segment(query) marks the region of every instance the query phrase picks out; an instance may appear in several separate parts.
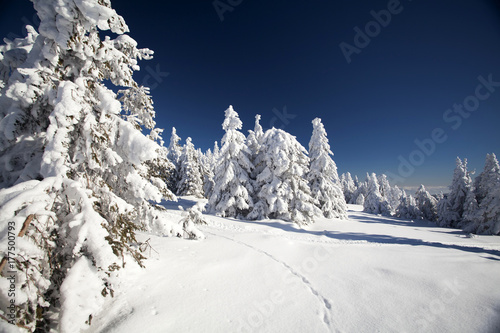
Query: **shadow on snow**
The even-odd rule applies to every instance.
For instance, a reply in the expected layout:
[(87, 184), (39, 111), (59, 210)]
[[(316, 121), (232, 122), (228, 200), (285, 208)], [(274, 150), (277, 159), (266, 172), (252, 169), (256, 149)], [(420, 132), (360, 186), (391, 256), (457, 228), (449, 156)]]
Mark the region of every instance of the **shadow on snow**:
[[(481, 253), (491, 255), (482, 257), (489, 260), (500, 261), (500, 251), (486, 249), (479, 247), (454, 244), (445, 244), (438, 242), (431, 242), (420, 239), (394, 236), (377, 234), (370, 234), (350, 232), (322, 231), (312, 231), (301, 228), (292, 222), (269, 220), (254, 221), (244, 220), (237, 220), (237, 221), (248, 224), (265, 225), (272, 228), (280, 229), (286, 232), (292, 232), (311, 235), (319, 237), (322, 236), (337, 240), (358, 241), (365, 241), (369, 243), (382, 244), (393, 244), (417, 246), (429, 246), (446, 249), (453, 249), (473, 253)], [(414, 221), (376, 215), (360, 212), (356, 213), (360, 215), (350, 215), (348, 219), (363, 223), (375, 223), (413, 228), (417, 227), (432, 228), (439, 228), (434, 223), (424, 220), (418, 220)], [(162, 201), (161, 205), (167, 209), (174, 210), (180, 210), (179, 205), (184, 210), (188, 209), (197, 203), (196, 201), (179, 197), (177, 202), (169, 201)], [(433, 230), (428, 230), (434, 232), (445, 233), (460, 236), (465, 236), (464, 232), (460, 230), (447, 231)]]
[[(417, 246), (429, 246), (438, 248), (459, 250), (466, 252), (491, 255), (482, 257), (489, 260), (500, 261), (500, 250), (485, 249), (480, 247), (454, 244), (445, 244), (438, 242), (425, 241), (421, 239), (387, 235), (350, 232), (322, 231), (315, 231), (303, 229), (290, 222), (282, 222), (265, 220), (261, 221), (252, 221), (242, 220), (242, 222), (251, 224), (264, 225), (274, 228), (280, 229), (287, 232), (292, 232), (320, 237), (325, 236), (331, 239), (349, 241), (365, 241), (369, 243), (382, 244), (391, 244)], [(373, 215), (362, 212), (363, 216), (350, 216), (349, 219), (364, 223), (374, 223), (387, 224), (413, 228), (417, 227), (440, 228), (431, 222), (422, 220), (413, 221)], [(460, 230), (454, 231), (450, 231), (428, 230), (434, 232), (439, 232), (458, 235), (458, 236), (466, 234)]]

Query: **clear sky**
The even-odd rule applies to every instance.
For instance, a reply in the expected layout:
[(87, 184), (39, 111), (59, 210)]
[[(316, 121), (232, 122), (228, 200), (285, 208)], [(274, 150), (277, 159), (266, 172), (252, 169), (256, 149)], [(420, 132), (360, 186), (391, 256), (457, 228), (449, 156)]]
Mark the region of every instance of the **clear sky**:
[[(113, 6), (125, 19), (139, 46), (155, 50), (155, 59), (141, 63), (142, 71), (136, 77), (138, 82), (151, 86), (159, 127), (165, 128), (165, 141), (169, 140), (171, 127), (175, 126), (182, 139), (191, 136), (195, 145), (205, 150), (224, 135), (221, 126), (226, 108), (232, 104), (244, 123), (244, 132), (253, 127), (255, 113), (261, 114), (263, 128), (280, 127), (295, 135), (306, 148), (313, 128), (311, 122), (314, 117), (322, 117), (340, 173), (348, 171), (363, 178), (366, 172), (388, 173), (399, 178), (403, 186), (414, 186), (422, 183), (428, 186), (449, 185), (457, 156), (468, 158), (470, 169), (482, 170), (486, 153), (500, 154), (500, 7), (493, 0), (419, 0), (385, 1), (328, 0), (294, 1), (222, 0), (217, 2), (219, 13), (214, 6), (214, 1), (150, 1), (113, 0)], [(37, 23), (29, 0), (0, 0), (0, 36), (22, 35), (25, 22)], [(424, 143), (420, 148), (414, 140)]]

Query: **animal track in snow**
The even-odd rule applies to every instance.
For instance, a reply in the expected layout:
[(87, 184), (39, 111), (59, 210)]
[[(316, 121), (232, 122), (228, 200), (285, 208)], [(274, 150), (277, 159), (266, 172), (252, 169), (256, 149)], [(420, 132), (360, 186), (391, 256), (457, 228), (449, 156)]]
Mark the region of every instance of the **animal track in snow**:
[(212, 233), (210, 232), (205, 232), (214, 236), (223, 238), (247, 247), (268, 257), (272, 260), (278, 263), (284, 267), (292, 274), (298, 278), (304, 285), (320, 302), (323, 309), (323, 321), (327, 327), (330, 332), (331, 330), (332, 322), (331, 309), (332, 307), (330, 301), (322, 295), (315, 289), (311, 283), (305, 276), (301, 274), (285, 262), (280, 260), (271, 254), (263, 250), (241, 241), (233, 239), (229, 237)]

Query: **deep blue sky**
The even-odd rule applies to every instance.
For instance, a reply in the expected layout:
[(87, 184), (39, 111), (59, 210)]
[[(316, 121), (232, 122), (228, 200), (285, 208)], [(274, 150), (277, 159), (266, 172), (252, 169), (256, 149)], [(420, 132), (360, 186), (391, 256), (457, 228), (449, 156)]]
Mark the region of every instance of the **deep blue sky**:
[[(226, 108), (232, 104), (244, 123), (244, 132), (253, 127), (255, 113), (261, 114), (263, 128), (281, 127), (296, 136), (306, 148), (313, 128), (311, 122), (314, 117), (322, 117), (340, 173), (348, 171), (363, 178), (366, 171), (379, 173), (388, 172), (398, 175), (399, 156), (406, 158), (417, 149), (414, 140), (429, 139), (434, 128), (442, 128), (448, 140), (436, 145), (435, 151), (406, 178), (403, 185), (412, 186), (422, 183), (428, 186), (449, 185), (457, 156), (469, 159), (470, 169), (482, 170), (486, 152), (500, 153), (500, 88), (479, 104), (478, 109), (455, 130), (442, 118), (447, 110), (475, 93), (479, 75), (500, 82), (500, 9), (493, 0), (402, 0), (399, 7), (401, 12), (392, 16), (391, 22), (379, 32), (360, 53), (352, 55), (352, 62), (348, 64), (339, 46), (342, 41), (354, 45), (355, 27), (364, 30), (367, 23), (374, 20), (369, 12), (387, 9), (389, 1), (321, 0), (288, 2), (244, 0), (230, 12), (225, 12), (222, 22), (211, 1), (136, 1), (114, 0), (112, 5), (125, 19), (131, 30), (130, 34), (140, 45), (155, 50), (155, 59), (141, 63), (142, 71), (136, 77), (138, 82), (146, 82), (153, 86), (152, 92), (159, 127), (165, 128), (165, 141), (169, 140), (171, 126), (175, 126), (183, 140), (190, 135), (195, 145), (205, 150), (224, 135), (221, 126)], [(28, 0), (0, 0), (0, 36), (21, 35), (26, 20), (36, 23)], [(144, 76), (156, 68), (169, 76), (160, 76), (161, 82), (151, 79), (144, 81)], [(283, 113), (284, 105), (291, 118), (281, 121), (273, 109)]]

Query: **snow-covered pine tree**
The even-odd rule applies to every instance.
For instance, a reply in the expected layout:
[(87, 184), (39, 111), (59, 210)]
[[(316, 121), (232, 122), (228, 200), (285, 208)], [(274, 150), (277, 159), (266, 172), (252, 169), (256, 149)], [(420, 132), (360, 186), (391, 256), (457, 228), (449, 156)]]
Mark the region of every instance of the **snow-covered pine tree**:
[(471, 185), (472, 182), (468, 171), (467, 170), (467, 160), (462, 161), (461, 159), (457, 157), (456, 162), (456, 166), (451, 186), (450, 187), (450, 191), (444, 200), (448, 201), (439, 205), (440, 209), (438, 211), (438, 222), (441, 227), (458, 227), (463, 217), (464, 207), (465, 202), (468, 192), (472, 190)]
[(250, 151), (251, 161), (253, 165), (253, 169), (251, 173), (252, 180), (255, 180), (257, 176), (264, 168), (264, 158), (262, 150), (262, 142), (264, 135), (263, 129), (260, 123), (261, 116), (257, 114), (255, 117), (255, 121), (254, 130), (249, 130), (249, 134), (247, 137), (247, 145)]
[(367, 174), (368, 188), (368, 193), (365, 198), (363, 207), (365, 212), (376, 214), (380, 214), (380, 203), (382, 199), (380, 192), (379, 187), (378, 181), (375, 174)]
[(246, 137), (239, 131), (242, 127), (242, 123), (237, 113), (231, 105), (225, 112), (225, 119), (222, 125), (225, 132), (226, 132), (221, 142), (222, 145), (214, 174), (214, 187), (208, 202), (208, 211), (226, 217), (232, 217), (241, 218), (247, 215), (253, 206), (252, 196), (254, 192), (250, 175), (253, 166), (250, 160), (250, 151), (246, 144)]
[(280, 129), (273, 128), (266, 131), (263, 140), (264, 163), (265, 167), (256, 180), (257, 196), (258, 200), (248, 217), (252, 219), (275, 218), (294, 222), (300, 225), (313, 222), (314, 217), (322, 214), (316, 206), (309, 187), (304, 178), (308, 171), (309, 161), (306, 149), (297, 141), (295, 137)]
[(356, 190), (356, 186), (350, 172), (349, 172), (342, 174), (341, 179), (342, 188), (346, 203), (356, 203), (351, 201), (356, 198), (354, 198), (354, 194)]
[(429, 193), (425, 188), (424, 185), (420, 185), (420, 186), (415, 195), (416, 204), (422, 215), (422, 218), (432, 222), (437, 221), (437, 200), (432, 196)]
[[(145, 162), (156, 158), (160, 147), (154, 140), (158, 140), (160, 131), (155, 128), (154, 113), (148, 89), (137, 85), (132, 76), (133, 71), (138, 70), (137, 60), (151, 58), (152, 51), (137, 48), (137, 43), (125, 34), (128, 30), (123, 18), (112, 9), (109, 0), (63, 1), (32, 0), (40, 20), (39, 35), (29, 26), (27, 39), (0, 47), (2, 89), (0, 101), (0, 255), (6, 256), (8, 231), (17, 235), (22, 229), (27, 234), (17, 242), (16, 256), (12, 258), (18, 271), (16, 283), (16, 322), (32, 331), (48, 331), (48, 325), (56, 324), (59, 332), (79, 332), (90, 318), (102, 309), (104, 295), (111, 294), (117, 278), (115, 271), (132, 258), (140, 264), (144, 256), (131, 244), (136, 243), (135, 232), (138, 228), (166, 227), (163, 231), (175, 235), (184, 233), (179, 225), (163, 225), (161, 211), (157, 211), (150, 202), (173, 196), (163, 191), (159, 179), (152, 180)], [(0, 288), (0, 308), (4, 310), (7, 288)], [(116, 35), (102, 39), (99, 31), (111, 30)], [(119, 97), (104, 84), (120, 87)], [(148, 130), (151, 140), (141, 132), (141, 127)], [(3, 286), (7, 282), (3, 276), (0, 280)]]
[(204, 155), (204, 159), (202, 164), (203, 176), (203, 190), (206, 198), (210, 198), (215, 183), (213, 179), (214, 175), (215, 163), (214, 156), (211, 150), (212, 149), (208, 149)]
[(368, 194), (365, 198), (364, 205), (364, 211), (370, 213), (377, 214), (390, 215), (390, 208), (388, 203), (382, 196), (379, 189), (380, 188), (378, 182), (376, 174), (372, 173), (371, 175), (367, 174), (368, 186), (367, 185), (368, 190)]
[(390, 204), (394, 211), (395, 213), (395, 210), (398, 206), (400, 202), (400, 199), (403, 193), (403, 191), (396, 185), (395, 184), (392, 188), (392, 200)]
[(467, 232), (475, 233), (479, 227), (480, 221), (479, 205), (476, 199), (476, 196), (473, 190), (469, 190), (464, 202), (464, 209), (461, 221), (457, 226)]
[(182, 148), (179, 143), (181, 139), (176, 132), (176, 128), (172, 126), (172, 130), (169, 145), (167, 149), (167, 158), (170, 160), (174, 167), (173, 171), (170, 176), (168, 183), (169, 188), (172, 192), (176, 192), (179, 180), (180, 180), (179, 169), (180, 171), (180, 158), (182, 154)]
[(411, 195), (406, 195), (403, 190), (403, 195), (402, 195), (400, 203), (396, 210), (396, 216), (400, 218), (408, 219), (412, 220), (417, 219), (422, 219), (422, 214), (418, 208), (415, 198)]
[(204, 198), (203, 187), (203, 177), (198, 154), (190, 137), (188, 137), (184, 146), (183, 147), (181, 155), (179, 159), (179, 179), (177, 189), (177, 195), (182, 196), (194, 196), (200, 198)]
[(500, 176), (500, 169), (498, 161), (495, 154), (491, 153), (486, 155), (485, 165), (483, 171), (475, 178), (474, 185), (474, 190), (478, 203), (481, 203), (488, 193), (492, 192), (497, 183)]
[(146, 174), (144, 174), (145, 178), (149, 179), (162, 192), (164, 199), (169, 200), (176, 200), (176, 199), (169, 187), (169, 183), (172, 178), (172, 176), (175, 172), (175, 167), (173, 163), (167, 157), (168, 153), (168, 149), (162, 145), (157, 149), (157, 157), (146, 161), (144, 163), (146, 167)]
[(214, 166), (215, 166), (220, 155), (220, 151), (219, 146), (217, 141), (214, 142), (213, 154)]
[(357, 205), (361, 205), (364, 206), (365, 198), (363, 194), (364, 193), (361, 193), (357, 196), (355, 204)]
[(356, 175), (354, 181), (356, 186), (357, 183), (356, 189), (354, 192), (350, 203), (354, 203), (358, 202), (357, 198), (358, 198), (360, 194), (363, 194), (363, 202), (364, 202), (368, 194), (368, 178), (364, 181), (359, 181)]
[(486, 234), (500, 235), (500, 167), (495, 155), (495, 154), (487, 154), (484, 170), (476, 179), (476, 186), (480, 187), (475, 189), (478, 194), (479, 207), (476, 215), (478, 224), (477, 233)]
[(389, 215), (393, 214), (395, 211), (397, 206), (393, 206), (396, 201), (399, 205), (399, 200), (395, 200), (393, 197), (393, 190), (386, 175), (384, 174), (379, 175), (377, 178), (379, 184), (379, 188), (383, 203), (385, 201), (385, 208), (387, 212), (386, 214)]
[(310, 166), (306, 178), (311, 189), (311, 194), (317, 203), (318, 208), (322, 211), (324, 217), (329, 218), (334, 218), (347, 219), (347, 207), (343, 193), (340, 184), (340, 180), (338, 176), (336, 164), (332, 159), (333, 152), (331, 151), (326, 132), (320, 118), (316, 118), (312, 121), (313, 127), (313, 132), (309, 144), (309, 152)]

